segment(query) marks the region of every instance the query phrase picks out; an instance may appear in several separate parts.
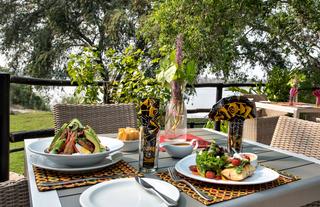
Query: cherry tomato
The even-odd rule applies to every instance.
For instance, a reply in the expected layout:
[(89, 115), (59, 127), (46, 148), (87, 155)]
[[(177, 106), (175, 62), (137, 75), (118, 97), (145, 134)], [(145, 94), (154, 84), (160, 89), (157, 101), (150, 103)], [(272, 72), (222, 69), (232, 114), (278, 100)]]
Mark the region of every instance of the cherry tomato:
[(215, 173), (212, 171), (206, 171), (205, 176), (206, 178), (210, 178), (211, 179), (215, 178)]
[(241, 164), (241, 160), (236, 158), (235, 158), (233, 159), (232, 159), (231, 163), (233, 164), (231, 165), (238, 166)]
[(195, 172), (199, 171), (197, 170), (197, 166), (196, 165), (192, 165), (190, 166), (189, 167), (190, 171)]

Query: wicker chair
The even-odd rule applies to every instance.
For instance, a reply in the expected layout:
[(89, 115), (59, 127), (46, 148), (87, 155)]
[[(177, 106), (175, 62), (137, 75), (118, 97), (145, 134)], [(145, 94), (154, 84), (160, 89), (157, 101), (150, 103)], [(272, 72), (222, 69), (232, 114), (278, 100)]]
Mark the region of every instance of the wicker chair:
[(27, 207), (30, 205), (29, 202), (29, 197), (27, 180), (25, 178), (15, 181), (11, 180), (3, 182), (0, 182), (0, 206), (11, 207)]
[(264, 109), (257, 109), (257, 117), (258, 118), (245, 120), (244, 124), (243, 133), (243, 137), (244, 139), (254, 141), (265, 144), (270, 145), (273, 134), (278, 120), (280, 115), (286, 115), (284, 114), (286, 113), (277, 111)]
[(284, 116), (281, 116), (278, 121), (274, 134), (272, 138), (271, 146), (276, 147), (297, 153), (303, 154), (307, 156), (316, 158), (320, 160), (320, 132), (319, 134), (320, 128), (320, 123), (293, 118)]
[(72, 118), (77, 118), (85, 125), (90, 125), (95, 131), (95, 132), (100, 134), (105, 133), (116, 133), (118, 130), (118, 128), (129, 127), (137, 127), (137, 116), (135, 106), (134, 104), (116, 104), (94, 105), (84, 105), (62, 104), (58, 104), (53, 107), (53, 111), (55, 124), (55, 130), (59, 129), (64, 123), (69, 122)]
[[(319, 159), (320, 159), (320, 153), (319, 149), (320, 145), (320, 133), (319, 135), (320, 127), (320, 123), (299, 119), (283, 116), (281, 116), (278, 121), (272, 140), (271, 145), (273, 147), (275, 147), (290, 151)], [(320, 207), (320, 201), (315, 201), (315, 202), (308, 204), (302, 207)]]

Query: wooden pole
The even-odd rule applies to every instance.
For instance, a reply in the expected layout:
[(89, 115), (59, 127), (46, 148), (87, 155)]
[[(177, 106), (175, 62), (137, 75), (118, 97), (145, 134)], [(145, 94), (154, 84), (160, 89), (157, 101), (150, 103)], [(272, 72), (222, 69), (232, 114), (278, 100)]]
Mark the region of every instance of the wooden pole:
[(6, 73), (0, 73), (0, 95), (1, 99), (0, 104), (0, 161), (1, 159), (0, 166), (0, 182), (4, 181), (9, 180), (9, 120), (10, 104), (9, 106), (10, 100), (10, 74)]

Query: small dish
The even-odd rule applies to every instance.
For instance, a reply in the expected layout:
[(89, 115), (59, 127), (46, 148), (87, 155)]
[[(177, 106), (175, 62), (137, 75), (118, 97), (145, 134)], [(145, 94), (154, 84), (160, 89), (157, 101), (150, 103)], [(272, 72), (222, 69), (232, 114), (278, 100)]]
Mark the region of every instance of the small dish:
[[(191, 154), (194, 150), (198, 148), (198, 141), (195, 139), (194, 139), (189, 142), (190, 141), (182, 141), (170, 142), (166, 142), (160, 143), (160, 147), (163, 147), (165, 150), (166, 148), (167, 153), (174, 158), (182, 158), (186, 156)], [(194, 147), (193, 144), (193, 143), (195, 143)]]
[(242, 152), (244, 153), (239, 153), (240, 157), (241, 155), (245, 155), (249, 157), (250, 159), (250, 163), (253, 167), (257, 168), (258, 162), (258, 156), (256, 154), (247, 152)]
[(134, 151), (138, 150), (139, 146), (139, 139), (136, 140), (124, 141), (123, 140), (124, 146), (122, 149), (122, 151), (127, 152)]

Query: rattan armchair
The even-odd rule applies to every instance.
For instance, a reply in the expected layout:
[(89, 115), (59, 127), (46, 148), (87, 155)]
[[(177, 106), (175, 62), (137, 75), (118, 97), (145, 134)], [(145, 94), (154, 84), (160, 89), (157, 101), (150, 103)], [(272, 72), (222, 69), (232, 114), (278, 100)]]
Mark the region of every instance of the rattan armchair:
[[(283, 116), (281, 116), (278, 121), (274, 134), (272, 138), (271, 146), (279, 148), (301, 154), (319, 159), (320, 159), (320, 149), (319, 151), (320, 145), (320, 123), (299, 119)], [(315, 202), (308, 204), (302, 207), (320, 207), (320, 201), (315, 201)]]
[(27, 179), (23, 178), (16, 181), (12, 180), (9, 180), (4, 182), (0, 182), (0, 206), (9, 207), (27, 207), (30, 205), (29, 202), (29, 197)]
[(286, 115), (284, 114), (286, 113), (277, 111), (264, 109), (257, 109), (257, 117), (258, 118), (245, 120), (244, 124), (243, 133), (243, 137), (244, 139), (254, 141), (265, 144), (270, 145), (273, 134), (278, 120), (280, 115)]
[(118, 130), (118, 128), (129, 127), (137, 128), (137, 116), (136, 109), (134, 104), (113, 104), (91, 105), (86, 105), (64, 104), (58, 104), (53, 107), (54, 120), (55, 124), (55, 130), (59, 129), (64, 123), (69, 122), (72, 118), (77, 118), (85, 125), (90, 125), (94, 129), (96, 133), (100, 134), (107, 133), (116, 133)]
[(274, 134), (272, 138), (271, 146), (279, 148), (312, 157), (320, 159), (320, 149), (319, 151), (320, 145), (320, 123), (299, 119), (283, 116), (281, 116), (278, 121)]

